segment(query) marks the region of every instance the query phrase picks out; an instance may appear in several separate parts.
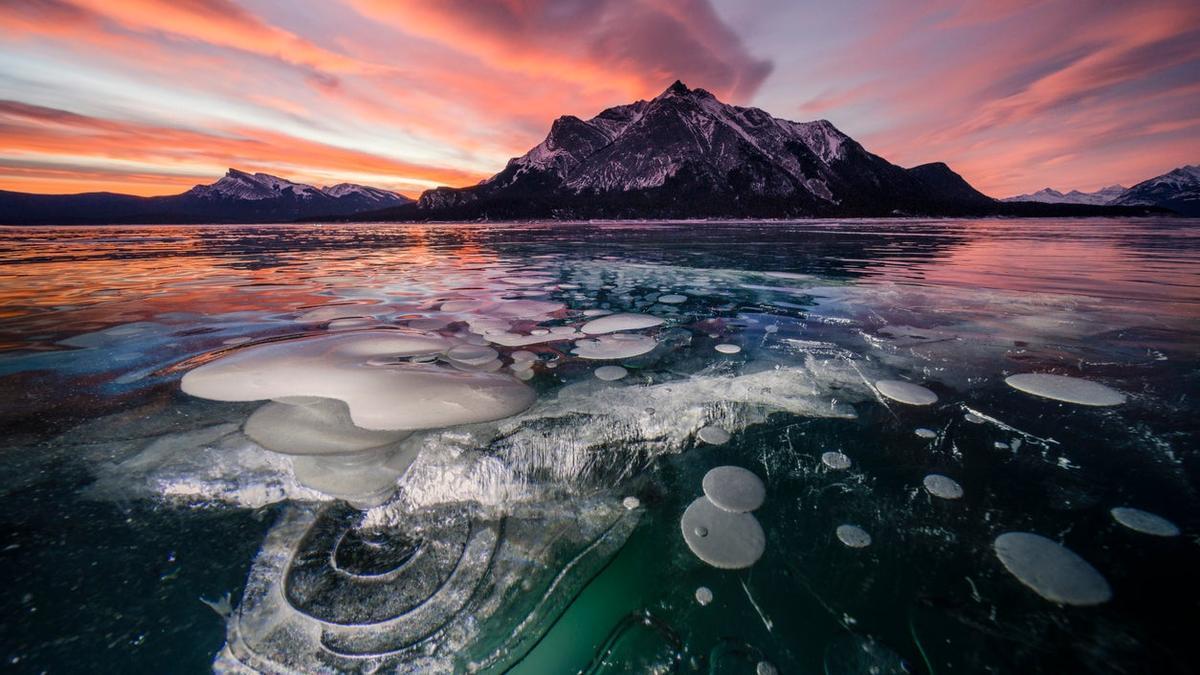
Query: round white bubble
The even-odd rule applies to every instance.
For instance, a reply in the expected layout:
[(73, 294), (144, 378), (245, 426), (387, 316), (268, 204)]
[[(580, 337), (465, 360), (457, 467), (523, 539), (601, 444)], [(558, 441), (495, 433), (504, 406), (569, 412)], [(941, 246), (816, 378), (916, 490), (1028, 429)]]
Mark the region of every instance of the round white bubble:
[(896, 380), (881, 380), (874, 383), (879, 393), (888, 398), (905, 404), (922, 406), (934, 404), (938, 399), (937, 395), (925, 387), (904, 381)]
[(863, 529), (855, 525), (848, 524), (844, 524), (836, 527), (836, 537), (846, 546), (852, 548), (864, 548), (870, 545), (872, 541), (871, 536)]
[(628, 510), (632, 510), (637, 509), (640, 505), (640, 501), (637, 497), (633, 496), (626, 496), (622, 501), (622, 505)]
[(596, 360), (616, 360), (636, 357), (647, 353), (653, 350), (657, 344), (653, 337), (634, 334), (615, 334), (611, 335), (601, 335), (595, 338), (576, 340), (572, 353), (582, 358)]
[(663, 319), (651, 315), (630, 313), (620, 313), (605, 316), (586, 322), (580, 329), (584, 334), (597, 335), (621, 331), (638, 330), (657, 326), (663, 324)]
[(751, 566), (761, 557), (765, 549), (765, 535), (757, 520), (752, 514), (730, 512), (717, 507), (706, 497), (698, 497), (685, 511), (681, 519), (681, 529), (685, 542), (695, 555), (712, 566), (724, 569), (739, 569)]
[(1180, 534), (1179, 528), (1172, 522), (1158, 515), (1138, 509), (1129, 507), (1114, 507), (1110, 512), (1115, 521), (1124, 526), (1135, 531), (1151, 535), (1165, 537), (1174, 537)]
[(994, 549), (1003, 566), (1022, 583), (1046, 599), (1056, 603), (1083, 606), (1099, 604), (1108, 601), (1112, 595), (1110, 586), (1103, 576), (1091, 565), (1071, 550), (1046, 537), (1028, 532), (1008, 532), (997, 537), (994, 542)]
[(949, 477), (939, 474), (928, 474), (923, 480), (923, 484), (926, 490), (932, 495), (941, 498), (951, 500), (960, 499), (964, 493), (961, 485)]
[(697, 588), (694, 595), (696, 602), (702, 606), (706, 606), (711, 603), (714, 598), (713, 592), (707, 587), (702, 586)]
[(840, 452), (834, 451), (829, 451), (822, 454), (821, 459), (822, 463), (831, 470), (845, 470), (851, 467), (852, 461), (848, 456)]
[(628, 372), (624, 367), (612, 365), (597, 367), (593, 374), (598, 379), (605, 381), (617, 381), (627, 376)]
[(1007, 377), (1005, 381), (1008, 385), (1023, 392), (1049, 399), (1089, 406), (1114, 406), (1126, 402), (1125, 395), (1111, 387), (1084, 379), (1043, 373), (1026, 373)]
[(765, 486), (759, 477), (752, 472), (741, 467), (733, 466), (722, 466), (709, 470), (702, 479), (702, 489), (710, 501), (723, 510), (739, 513), (753, 511), (761, 506), (765, 498)]
[(722, 427), (709, 425), (701, 428), (697, 431), (697, 436), (702, 442), (713, 445), (721, 445), (729, 441), (731, 437), (730, 433)]

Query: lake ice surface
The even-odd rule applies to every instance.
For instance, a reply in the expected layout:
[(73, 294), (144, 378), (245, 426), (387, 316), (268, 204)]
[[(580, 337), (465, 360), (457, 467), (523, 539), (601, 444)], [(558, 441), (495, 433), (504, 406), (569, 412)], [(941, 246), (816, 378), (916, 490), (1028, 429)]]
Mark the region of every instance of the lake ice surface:
[[(271, 670), (606, 672), (653, 669), (814, 672), (851, 663), (921, 672), (1190, 672), (1191, 628), (1168, 618), (1197, 602), (1195, 377), (1200, 356), (1200, 223), (1144, 219), (798, 222), (0, 228), (0, 424), (4, 661), (15, 672)], [(708, 509), (701, 483), (712, 468), (741, 466), (762, 481), (767, 499), (751, 515)]]

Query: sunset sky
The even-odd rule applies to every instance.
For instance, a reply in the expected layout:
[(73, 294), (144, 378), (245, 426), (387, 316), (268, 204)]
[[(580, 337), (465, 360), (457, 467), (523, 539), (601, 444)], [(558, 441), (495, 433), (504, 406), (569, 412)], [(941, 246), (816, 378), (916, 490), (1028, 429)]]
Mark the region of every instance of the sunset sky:
[(903, 166), (943, 160), (978, 188), (998, 198), (1045, 187), (1091, 189), (1118, 182), (1129, 185), (1178, 166), (1200, 162), (1200, 2), (956, 2), (672, 0), (335, 0), (305, 3), (262, 0), (3, 0), (0, 11), (0, 189), (40, 192), (111, 191), (163, 195), (215, 180), (230, 166), (322, 185), (350, 181), (394, 189), (413, 196), (434, 185), (466, 185), (492, 174), (543, 139), (553, 118), (566, 113), (588, 118), (606, 107), (656, 95), (677, 78), (736, 104), (758, 106), (778, 117), (799, 120), (825, 118), (878, 154)]

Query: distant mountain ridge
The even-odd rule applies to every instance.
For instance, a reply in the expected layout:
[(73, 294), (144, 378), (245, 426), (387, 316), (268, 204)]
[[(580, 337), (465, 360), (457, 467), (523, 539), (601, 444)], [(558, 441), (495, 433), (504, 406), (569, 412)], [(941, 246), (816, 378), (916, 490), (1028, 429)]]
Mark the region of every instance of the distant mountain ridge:
[(1114, 185), (1089, 193), (1073, 190), (1065, 194), (1049, 187), (1034, 193), (1005, 198), (1003, 202), (1037, 202), (1051, 204), (1078, 204), (1155, 207), (1169, 209), (1183, 216), (1200, 217), (1200, 165), (1187, 165), (1139, 183), (1130, 188)]
[(936, 162), (905, 169), (871, 153), (828, 121), (798, 122), (775, 118), (763, 110), (725, 104), (704, 89), (691, 89), (678, 80), (656, 97), (606, 109), (587, 121), (570, 115), (555, 119), (546, 138), (522, 156), (511, 159), (502, 171), (477, 185), (462, 188), (440, 187), (424, 192), (415, 204), (352, 216), (355, 220), (560, 219), (615, 218), (639, 219), (717, 217), (779, 218), (816, 216), (1113, 215), (1145, 212), (1145, 207), (1122, 209), (1071, 204), (1003, 203), (982, 194), (944, 163)]
[(1085, 192), (1074, 190), (1064, 193), (1048, 187), (1031, 194), (1023, 194), (1002, 199), (1001, 201), (1008, 202), (1026, 201), (1057, 204), (1079, 204), (1102, 205), (1108, 204), (1127, 190), (1123, 185), (1113, 185), (1091, 192)]
[(143, 197), (102, 192), (67, 195), (48, 195), (0, 191), (0, 224), (217, 223), (235, 223), (289, 222), (305, 218), (341, 217), (360, 212), (402, 205), (413, 201), (401, 195), (381, 189), (347, 183), (320, 188), (263, 173), (252, 174), (231, 168), (222, 178), (209, 185), (198, 185), (181, 194), (155, 197)]
[(1187, 165), (1132, 186), (1113, 201), (1113, 205), (1132, 206), (1143, 206), (1150, 205), (1168, 208), (1182, 215), (1200, 217), (1200, 165)]

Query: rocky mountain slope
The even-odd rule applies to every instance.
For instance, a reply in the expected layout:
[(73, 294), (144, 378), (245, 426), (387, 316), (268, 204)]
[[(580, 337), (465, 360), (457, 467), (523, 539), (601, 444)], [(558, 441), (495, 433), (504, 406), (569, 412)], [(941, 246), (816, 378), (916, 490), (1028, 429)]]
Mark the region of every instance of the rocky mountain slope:
[(346, 183), (320, 188), (261, 173), (251, 174), (230, 168), (225, 176), (210, 185), (200, 185), (178, 195), (147, 197), (109, 193), (90, 193), (71, 195), (48, 195), (0, 191), (0, 223), (11, 224), (164, 223), (290, 222), (298, 219), (345, 216), (360, 212), (398, 206), (413, 201), (401, 195), (380, 189)]

